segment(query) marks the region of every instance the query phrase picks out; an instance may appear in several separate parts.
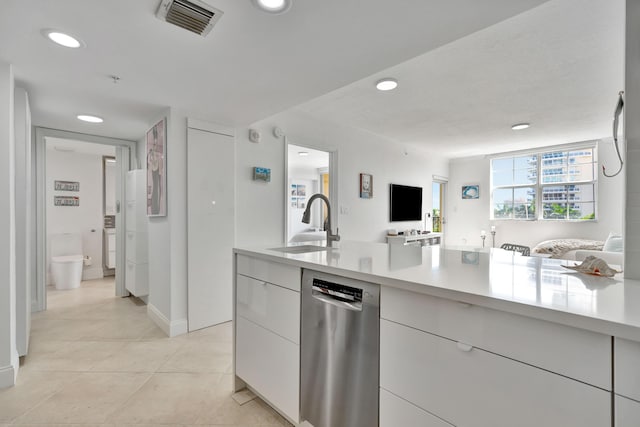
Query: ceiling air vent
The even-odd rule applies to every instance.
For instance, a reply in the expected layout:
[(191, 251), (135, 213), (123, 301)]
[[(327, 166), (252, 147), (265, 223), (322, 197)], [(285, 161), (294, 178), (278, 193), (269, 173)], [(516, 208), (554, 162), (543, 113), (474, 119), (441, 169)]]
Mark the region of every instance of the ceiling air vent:
[(200, 35), (205, 36), (209, 33), (215, 24), (223, 14), (223, 12), (199, 0), (162, 0), (158, 9), (156, 16), (160, 19)]

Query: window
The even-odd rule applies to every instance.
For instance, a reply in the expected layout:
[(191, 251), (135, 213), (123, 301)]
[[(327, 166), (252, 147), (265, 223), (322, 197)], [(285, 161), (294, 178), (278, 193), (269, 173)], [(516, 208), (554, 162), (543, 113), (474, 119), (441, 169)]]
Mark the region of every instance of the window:
[(492, 200), (492, 219), (505, 219), (528, 220), (542, 219), (549, 220), (592, 220), (596, 218), (596, 206), (597, 160), (595, 156), (595, 146), (584, 148), (542, 152), (510, 157), (495, 158), (491, 162)]

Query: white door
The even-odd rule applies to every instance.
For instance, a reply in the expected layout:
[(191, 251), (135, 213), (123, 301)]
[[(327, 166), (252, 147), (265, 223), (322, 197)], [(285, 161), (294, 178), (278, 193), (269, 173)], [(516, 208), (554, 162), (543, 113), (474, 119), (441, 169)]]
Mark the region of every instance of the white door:
[(187, 142), (187, 161), (188, 265), (188, 329), (191, 331), (232, 320), (232, 250), (234, 242), (235, 215), (234, 202), (234, 139), (229, 136), (197, 129), (189, 128)]

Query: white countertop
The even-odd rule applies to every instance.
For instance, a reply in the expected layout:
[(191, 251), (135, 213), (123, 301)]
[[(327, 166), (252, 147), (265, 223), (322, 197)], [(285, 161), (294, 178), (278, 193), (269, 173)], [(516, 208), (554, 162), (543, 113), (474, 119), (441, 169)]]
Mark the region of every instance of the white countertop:
[(498, 249), (487, 252), (470, 252), (446, 249), (438, 246), (422, 247), (363, 242), (344, 241), (332, 250), (297, 254), (280, 252), (267, 249), (288, 246), (284, 244), (253, 248), (236, 248), (233, 252), (362, 280), (491, 308), (634, 340), (640, 342), (640, 281), (625, 279), (620, 274), (611, 279), (582, 274), (563, 268), (562, 265), (573, 265), (574, 261), (526, 257)]

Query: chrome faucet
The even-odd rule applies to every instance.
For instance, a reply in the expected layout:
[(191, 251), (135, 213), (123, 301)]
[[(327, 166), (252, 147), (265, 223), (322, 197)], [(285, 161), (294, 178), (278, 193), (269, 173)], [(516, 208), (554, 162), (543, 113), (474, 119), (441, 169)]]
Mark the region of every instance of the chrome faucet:
[(327, 236), (326, 240), (326, 244), (328, 247), (331, 246), (332, 242), (340, 240), (339, 229), (336, 230), (336, 234), (332, 234), (331, 225), (331, 210), (330, 203), (327, 197), (322, 194), (317, 193), (311, 196), (308, 202), (302, 218), (302, 222), (308, 224), (310, 223), (311, 210), (310, 209), (314, 200), (320, 198), (326, 203), (327, 207), (327, 220), (325, 223), (325, 229)]

